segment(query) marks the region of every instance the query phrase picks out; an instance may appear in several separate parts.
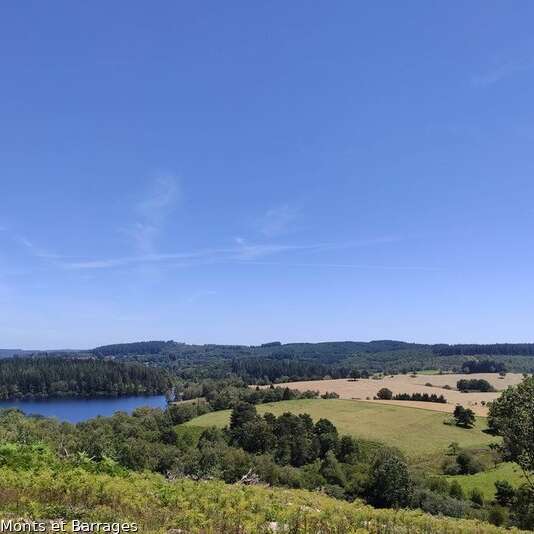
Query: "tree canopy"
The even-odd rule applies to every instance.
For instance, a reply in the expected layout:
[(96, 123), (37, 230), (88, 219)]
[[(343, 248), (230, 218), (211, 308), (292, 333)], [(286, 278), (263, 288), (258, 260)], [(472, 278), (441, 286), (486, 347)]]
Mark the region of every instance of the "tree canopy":
[(516, 463), (521, 467), (532, 489), (534, 490), (534, 377), (526, 377), (518, 386), (507, 388), (498, 399), (490, 403), (488, 422), (489, 426), (503, 438), (502, 449), (507, 459)]
[(52, 357), (17, 357), (0, 360), (0, 400), (65, 397), (125, 396), (130, 395), (149, 395), (165, 393), (171, 384), (170, 378), (164, 370), (149, 367), (145, 365), (133, 363), (123, 363), (92, 358), (81, 359)]

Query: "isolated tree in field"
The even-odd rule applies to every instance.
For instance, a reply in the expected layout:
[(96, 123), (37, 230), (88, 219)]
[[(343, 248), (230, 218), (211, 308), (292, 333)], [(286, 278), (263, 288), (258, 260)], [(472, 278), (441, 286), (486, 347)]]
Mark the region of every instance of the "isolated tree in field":
[(472, 428), (475, 423), (475, 414), (471, 409), (467, 408), (467, 409), (462, 406), (456, 406), (453, 415), (457, 426), (460, 426), (466, 428)]
[(390, 400), (393, 398), (393, 394), (391, 390), (387, 388), (381, 388), (377, 393), (377, 398), (383, 400)]
[(519, 385), (506, 389), (499, 398), (490, 404), (488, 423), (490, 427), (503, 438), (502, 451), (506, 460), (512, 461), (518, 464), (524, 473), (530, 487), (534, 492), (534, 377), (527, 377)]

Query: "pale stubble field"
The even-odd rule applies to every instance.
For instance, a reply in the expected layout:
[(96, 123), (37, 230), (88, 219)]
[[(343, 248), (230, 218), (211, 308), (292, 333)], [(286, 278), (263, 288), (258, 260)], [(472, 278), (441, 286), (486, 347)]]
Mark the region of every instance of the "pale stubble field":
[[(321, 380), (290, 382), (279, 385), (302, 391), (309, 390), (319, 391), (319, 393), (334, 392), (338, 394), (341, 399), (349, 399), (415, 407), (436, 411), (452, 413), (458, 404), (471, 408), (478, 415), (487, 417), (488, 409), (483, 403), (487, 403), (499, 397), (501, 391), (510, 386), (520, 383), (523, 375), (515, 373), (507, 373), (504, 377), (491, 373), (467, 374), (406, 375), (387, 376), (379, 379), (360, 379), (356, 380), (346, 379)], [(389, 388), (394, 394), (407, 393), (424, 393), (442, 395), (448, 400), (446, 404), (430, 402), (383, 400), (373, 400), (380, 388)], [(494, 392), (478, 392), (462, 393), (455, 388), (459, 379), (485, 379), (498, 391)], [(453, 389), (447, 389), (443, 386), (448, 386)]]

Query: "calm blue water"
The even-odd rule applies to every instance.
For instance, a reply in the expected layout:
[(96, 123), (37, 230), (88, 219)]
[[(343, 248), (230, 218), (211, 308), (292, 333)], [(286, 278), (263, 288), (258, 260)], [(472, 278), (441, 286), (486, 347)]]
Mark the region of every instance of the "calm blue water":
[(27, 414), (37, 414), (49, 417), (55, 417), (63, 421), (74, 423), (95, 417), (99, 415), (105, 416), (109, 416), (118, 411), (124, 411), (129, 413), (139, 407), (146, 406), (154, 408), (164, 408), (166, 404), (165, 396), (151, 396), (145, 397), (141, 396), (131, 397), (90, 399), (62, 399), (40, 400), (0, 401), (0, 409), (14, 407), (23, 411)]

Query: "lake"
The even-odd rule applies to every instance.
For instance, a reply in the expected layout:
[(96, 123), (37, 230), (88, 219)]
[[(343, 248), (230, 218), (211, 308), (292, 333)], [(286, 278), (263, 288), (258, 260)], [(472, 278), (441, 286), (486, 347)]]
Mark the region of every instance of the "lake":
[(100, 415), (109, 416), (118, 411), (131, 412), (138, 407), (165, 408), (167, 403), (164, 395), (158, 396), (141, 396), (110, 398), (86, 399), (64, 399), (0, 401), (0, 409), (9, 408), (17, 408), (28, 414), (36, 414), (48, 417), (55, 417), (60, 420), (74, 423), (86, 420)]

